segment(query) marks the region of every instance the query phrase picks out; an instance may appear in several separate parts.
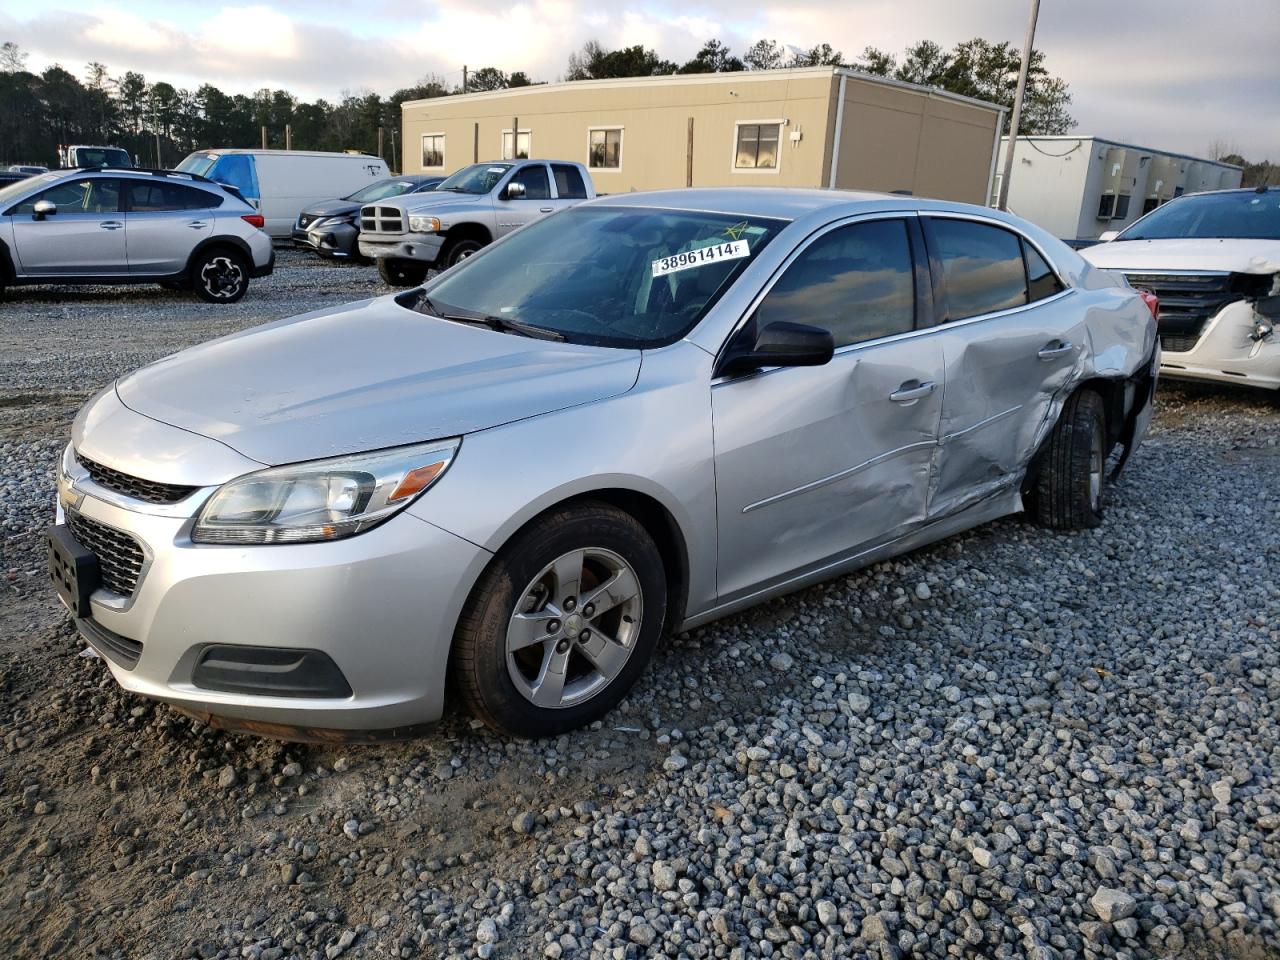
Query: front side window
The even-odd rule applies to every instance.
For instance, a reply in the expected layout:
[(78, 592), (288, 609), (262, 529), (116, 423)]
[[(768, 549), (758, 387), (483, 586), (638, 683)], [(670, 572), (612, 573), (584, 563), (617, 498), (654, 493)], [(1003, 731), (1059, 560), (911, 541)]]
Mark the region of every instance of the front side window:
[(521, 129), (514, 143), (514, 151), (512, 131), (508, 130), (502, 133), (502, 159), (507, 160), (528, 159), (530, 155), (531, 141), (531, 132), (526, 129)]
[(520, 169), (512, 179), (511, 183), (521, 183), (525, 188), (524, 199), (537, 200), (550, 199), (550, 189), (549, 180), (545, 166), (541, 164), (535, 164)]
[(762, 301), (755, 315), (758, 329), (773, 321), (792, 321), (820, 327), (832, 332), (836, 348), (913, 330), (915, 321), (915, 288), (912, 256), (905, 221), (893, 219), (861, 222), (838, 228), (818, 238), (794, 261)]
[(513, 321), (545, 330), (572, 343), (643, 349), (671, 343), (688, 333), (786, 223), (778, 220), (722, 214), (606, 205), (575, 207), (525, 226), (483, 253), (442, 274), (415, 303), (402, 299), (401, 304), (433, 316)]
[(950, 320), (954, 321), (1027, 304), (1027, 282), (1020, 238), (1010, 231), (991, 225), (963, 220), (931, 218), (931, 227), (943, 273)]
[(780, 137), (781, 123), (746, 123), (738, 125), (735, 159), (735, 169), (778, 169), (778, 148)]
[(1211, 239), (1228, 238), (1280, 240), (1280, 190), (1271, 189), (1261, 193), (1253, 190), (1234, 192), (1187, 195), (1161, 205), (1152, 213), (1118, 235), (1120, 240), (1189, 238), (1194, 239)]
[(621, 154), (622, 132), (621, 128), (602, 128), (589, 130), (589, 156), (588, 165), (591, 169), (608, 170), (621, 169)]
[(587, 195), (585, 185), (581, 173), (577, 167), (564, 164), (552, 164), (552, 170), (555, 181), (557, 194), (560, 199), (585, 199)]
[(128, 181), (129, 211), (143, 213), (176, 211), (214, 208), (221, 205), (222, 197), (200, 190), (174, 184), (139, 181)]
[(422, 136), (422, 165), (423, 169), (443, 168), (445, 164), (445, 134), (430, 134)]
[(62, 183), (25, 200), (11, 212), (17, 214), (32, 215), (36, 203), (42, 201), (54, 203), (58, 209), (58, 214), (102, 214), (117, 213), (119, 209), (120, 182), (112, 178), (90, 178)]

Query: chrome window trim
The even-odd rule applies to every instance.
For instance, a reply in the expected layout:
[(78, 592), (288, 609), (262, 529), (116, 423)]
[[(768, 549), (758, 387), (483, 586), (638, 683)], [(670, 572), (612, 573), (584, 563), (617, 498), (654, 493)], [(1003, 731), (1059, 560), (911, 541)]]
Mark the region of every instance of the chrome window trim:
[[(1055, 264), (1040, 247), (1015, 228), (996, 219), (967, 214), (956, 214), (954, 219), (968, 219), (1003, 227), (1028, 241), (1044, 258), (1065, 288), (1052, 296), (999, 311), (976, 315), (959, 320), (945, 322), (842, 346), (833, 351), (833, 359), (856, 351), (1007, 316), (1055, 302), (1077, 292), (1077, 288), (1063, 281)], [(932, 211), (908, 210), (904, 211), (878, 211), (848, 216), (824, 225), (806, 236), (786, 257), (755, 296), (725, 339), (716, 355), (716, 365), (728, 345), (745, 325), (782, 275), (813, 242), (835, 229), (855, 223), (886, 219), (933, 216)], [(751, 376), (765, 375), (779, 370), (796, 369), (788, 367), (766, 367)], [(711, 379), (712, 386), (744, 378), (717, 376)]]

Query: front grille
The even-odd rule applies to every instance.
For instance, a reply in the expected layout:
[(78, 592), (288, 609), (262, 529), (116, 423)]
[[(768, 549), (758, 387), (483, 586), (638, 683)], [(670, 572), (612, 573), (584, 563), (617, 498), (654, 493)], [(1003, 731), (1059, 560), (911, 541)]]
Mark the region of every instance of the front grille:
[(361, 209), (360, 220), (362, 232), (383, 233), (404, 233), (404, 225), (402, 213), (399, 208), (387, 206), (368, 205)]
[(1159, 299), (1158, 330), (1164, 351), (1186, 352), (1194, 348), (1204, 330), (1207, 321), (1228, 303), (1241, 297), (1241, 293), (1231, 290), (1231, 276), (1224, 273), (1174, 274), (1126, 273), (1126, 278), (1131, 286), (1154, 293)]
[(113, 491), (146, 502), (158, 504), (169, 504), (178, 502), (196, 491), (200, 487), (155, 482), (129, 475), (97, 463), (77, 454), (76, 459), (87, 471), (96, 483)]
[(305, 229), (318, 218), (317, 216), (304, 213), (299, 216), (297, 223), (299, 228)]
[(74, 511), (66, 511), (66, 520), (72, 534), (78, 542), (93, 553), (98, 559), (101, 584), (105, 589), (125, 597), (132, 596), (136, 589), (144, 562), (144, 553), (138, 541), (129, 534), (86, 517)]

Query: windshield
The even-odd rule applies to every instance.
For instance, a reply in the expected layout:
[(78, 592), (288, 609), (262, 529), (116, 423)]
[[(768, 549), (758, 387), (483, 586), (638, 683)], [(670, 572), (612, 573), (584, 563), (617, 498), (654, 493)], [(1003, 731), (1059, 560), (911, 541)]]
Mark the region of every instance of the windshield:
[(1259, 239), (1280, 239), (1280, 189), (1260, 193), (1256, 191), (1190, 195), (1179, 198), (1160, 207), (1118, 235), (1117, 240), (1166, 239), (1186, 238), (1201, 239), (1224, 238)]
[(512, 165), (508, 163), (493, 163), (491, 164), (475, 164), (461, 169), (440, 183), (436, 188), (437, 193), (447, 191), (479, 195), (489, 193)]
[(217, 156), (206, 153), (193, 153), (184, 159), (175, 169), (182, 172), (191, 173), (200, 176), (205, 176), (217, 160)]
[(354, 202), (364, 203), (397, 196), (411, 191), (418, 185), (412, 181), (392, 179), (377, 182), (369, 185), (343, 199)]
[(551, 332), (572, 343), (647, 349), (676, 341), (694, 327), (761, 249), (786, 225), (785, 221), (725, 214), (628, 207), (575, 207), (522, 228), (481, 256), (451, 269), (426, 289), (414, 308), (430, 315), (464, 319), (495, 318)]

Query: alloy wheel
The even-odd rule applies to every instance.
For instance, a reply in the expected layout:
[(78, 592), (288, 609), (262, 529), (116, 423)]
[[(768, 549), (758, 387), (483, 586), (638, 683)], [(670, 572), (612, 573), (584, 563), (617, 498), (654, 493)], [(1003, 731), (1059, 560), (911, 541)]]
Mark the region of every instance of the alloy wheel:
[(242, 266), (231, 257), (221, 255), (211, 258), (201, 269), (200, 278), (205, 290), (209, 295), (219, 299), (231, 298), (238, 294), (244, 282), (244, 271)]
[(641, 630), (642, 598), (638, 577), (629, 563), (616, 553), (603, 548), (591, 547), (564, 553), (538, 573), (523, 590), (507, 626), (506, 651), (509, 674), (519, 693), (538, 707), (556, 709), (579, 705), (606, 689), (628, 662)]

